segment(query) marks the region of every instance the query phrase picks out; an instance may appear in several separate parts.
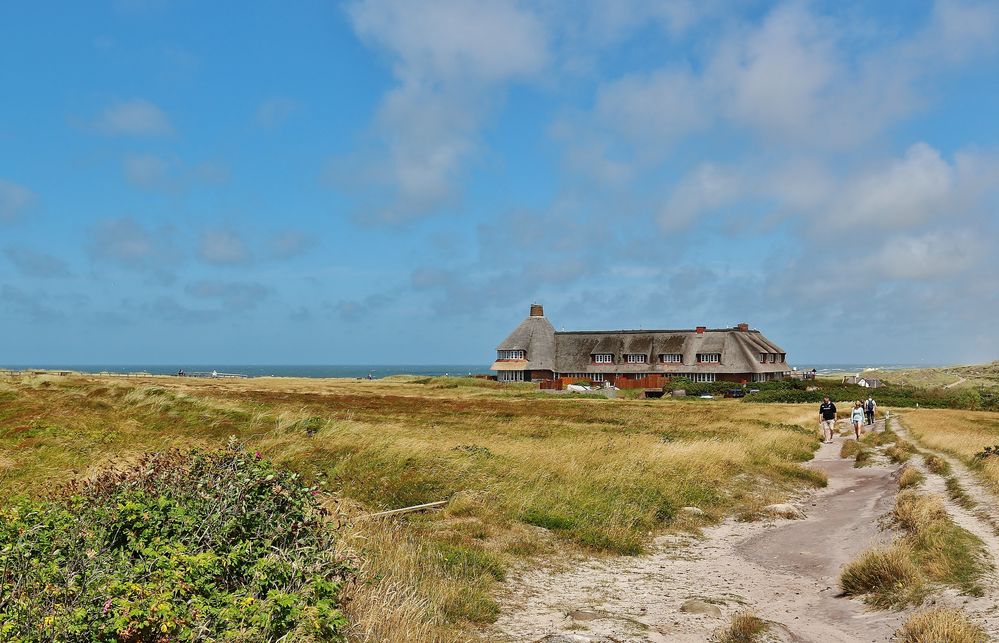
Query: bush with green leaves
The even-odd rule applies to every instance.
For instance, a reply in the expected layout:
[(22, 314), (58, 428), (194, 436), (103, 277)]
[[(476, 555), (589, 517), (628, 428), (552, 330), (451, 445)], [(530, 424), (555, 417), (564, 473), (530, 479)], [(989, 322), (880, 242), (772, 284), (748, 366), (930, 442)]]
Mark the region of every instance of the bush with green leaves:
[(108, 470), (89, 482), (71, 484), (44, 500), (23, 499), (0, 511), (0, 640), (51, 641), (277, 640), (343, 640), (347, 623), (341, 608), (344, 585), (354, 577), (351, 565), (337, 551), (338, 524), (315, 499), (316, 489), (303, 484), (297, 474), (282, 470), (231, 442), (223, 451), (150, 453), (126, 471)]

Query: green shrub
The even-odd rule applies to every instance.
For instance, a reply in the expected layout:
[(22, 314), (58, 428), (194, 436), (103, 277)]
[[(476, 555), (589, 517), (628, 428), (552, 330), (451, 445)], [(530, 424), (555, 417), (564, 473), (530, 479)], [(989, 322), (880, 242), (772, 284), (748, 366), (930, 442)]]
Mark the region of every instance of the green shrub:
[(146, 641), (208, 639), (251, 641), (288, 637), (343, 640), (346, 621), (339, 604), (342, 585), (353, 577), (351, 567), (335, 554), (336, 533), (327, 514), (314, 498), (315, 489), (304, 486), (296, 474), (280, 470), (232, 442), (223, 451), (148, 454), (128, 471), (106, 471), (90, 482), (70, 485), (45, 501), (22, 500), (0, 513), (0, 640), (34, 641), (67, 640)]

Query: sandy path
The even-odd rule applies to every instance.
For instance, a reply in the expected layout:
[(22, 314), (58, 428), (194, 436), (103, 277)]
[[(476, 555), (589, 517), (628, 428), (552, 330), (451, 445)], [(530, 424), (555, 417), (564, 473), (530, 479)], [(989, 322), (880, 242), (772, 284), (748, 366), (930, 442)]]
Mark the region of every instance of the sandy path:
[(950, 464), (952, 473), (965, 493), (974, 503), (974, 507), (966, 508), (949, 497), (945, 477), (934, 474), (927, 469), (921, 455), (913, 456), (911, 463), (922, 471), (927, 477), (922, 489), (932, 493), (937, 493), (944, 497), (947, 511), (956, 524), (972, 533), (983, 542), (993, 570), (982, 584), (985, 593), (980, 597), (963, 596), (952, 590), (944, 591), (939, 601), (961, 608), (986, 629), (989, 635), (995, 639), (999, 639), (999, 557), (999, 505), (996, 498), (958, 458), (925, 447), (909, 434), (897, 416), (892, 428), (898, 435), (918, 445), (924, 452), (933, 453), (944, 459)]
[[(867, 611), (860, 601), (839, 597), (836, 581), (840, 567), (874, 542), (887, 538), (878, 528), (878, 519), (893, 506), (895, 492), (894, 465), (853, 469), (851, 460), (841, 460), (838, 455), (843, 438), (837, 438), (835, 444), (823, 445), (809, 465), (829, 475), (829, 487), (802, 497), (797, 504), (807, 513), (806, 519), (742, 523), (731, 520), (705, 531), (703, 540), (669, 536), (656, 541), (653, 554), (639, 557), (616, 557), (586, 562), (568, 571), (528, 570), (512, 576), (494, 632), (510, 640), (649, 641), (705, 641), (736, 612), (748, 608), (760, 617), (783, 625), (775, 629), (784, 640), (825, 642), (888, 641), (908, 613)], [(703, 598), (721, 608), (718, 616), (680, 612), (680, 606), (690, 598)]]

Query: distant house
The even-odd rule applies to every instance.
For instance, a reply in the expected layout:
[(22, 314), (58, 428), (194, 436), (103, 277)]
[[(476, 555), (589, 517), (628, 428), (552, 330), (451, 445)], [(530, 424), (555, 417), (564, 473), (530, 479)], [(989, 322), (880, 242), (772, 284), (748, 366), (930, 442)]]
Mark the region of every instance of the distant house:
[(859, 378), (856, 383), (859, 386), (869, 388), (879, 388), (884, 385), (881, 380), (874, 378)]
[(842, 384), (848, 384), (855, 385), (858, 383), (859, 377), (855, 375), (849, 376), (843, 376)]
[(651, 375), (688, 378), (696, 382), (730, 381), (740, 383), (761, 382), (789, 377), (791, 373), (784, 350), (744, 323), (731, 328), (711, 329), (704, 327), (676, 330), (557, 331), (547, 319), (541, 305), (533, 304), (527, 319), (521, 322), (497, 348), (497, 358), (491, 367), (500, 381), (533, 381), (567, 377), (576, 377), (613, 384), (620, 379), (641, 379)]

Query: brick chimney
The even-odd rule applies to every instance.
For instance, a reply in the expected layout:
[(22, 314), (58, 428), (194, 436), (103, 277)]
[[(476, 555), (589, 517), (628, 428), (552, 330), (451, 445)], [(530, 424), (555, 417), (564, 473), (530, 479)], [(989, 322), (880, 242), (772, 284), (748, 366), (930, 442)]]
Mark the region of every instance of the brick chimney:
[(737, 326), (737, 330), (743, 332), (748, 332), (749, 330), (749, 324), (747, 323), (739, 323)]
[(705, 333), (707, 327), (703, 326), (697, 326), (696, 328), (696, 332), (697, 334), (701, 334)]
[(530, 317), (543, 317), (544, 315), (543, 306), (539, 304), (532, 304), (530, 307)]

